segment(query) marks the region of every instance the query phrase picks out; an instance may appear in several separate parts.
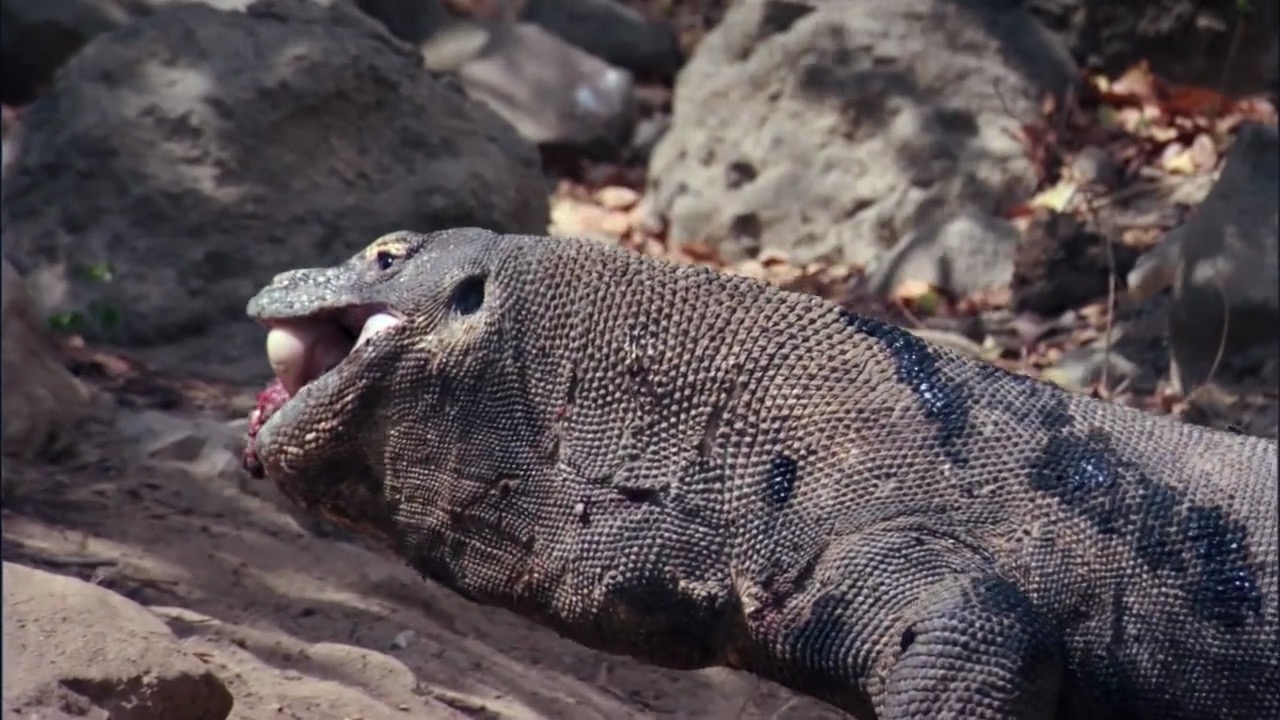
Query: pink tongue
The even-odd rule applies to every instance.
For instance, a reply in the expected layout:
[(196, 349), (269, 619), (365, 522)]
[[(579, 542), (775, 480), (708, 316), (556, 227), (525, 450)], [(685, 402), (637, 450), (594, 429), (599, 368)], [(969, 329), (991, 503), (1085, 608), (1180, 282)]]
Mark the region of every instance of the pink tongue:
[(300, 323), (275, 326), (267, 335), (267, 351), (269, 362), (288, 395), (292, 396), (305, 384), (336, 365), (344, 359), (351, 346), (350, 341), (337, 326), (327, 323), (298, 322)]

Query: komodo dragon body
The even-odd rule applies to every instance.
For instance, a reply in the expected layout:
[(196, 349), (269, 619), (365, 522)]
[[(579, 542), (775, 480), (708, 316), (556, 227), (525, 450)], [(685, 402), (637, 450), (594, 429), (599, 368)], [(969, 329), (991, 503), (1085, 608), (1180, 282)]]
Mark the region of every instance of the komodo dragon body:
[(391, 233), (340, 266), (283, 273), (249, 302), (249, 314), (271, 329), (267, 348), (280, 379), (253, 417), (246, 467), (272, 478), (290, 498), (383, 541), (424, 575), (475, 601), (511, 609), (585, 645), (673, 668), (741, 667), (865, 718), (1280, 718), (1280, 637), (1277, 614), (1277, 449), (1276, 442), (1200, 428), (1079, 396), (933, 347), (909, 333), (820, 300), (694, 266), (678, 266), (585, 240), (513, 236), (460, 228), (431, 234)]

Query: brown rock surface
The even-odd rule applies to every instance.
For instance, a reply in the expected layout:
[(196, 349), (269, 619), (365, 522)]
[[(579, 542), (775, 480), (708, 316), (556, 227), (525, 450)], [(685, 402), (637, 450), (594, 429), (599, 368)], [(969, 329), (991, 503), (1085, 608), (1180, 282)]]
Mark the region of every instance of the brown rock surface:
[(233, 700), (225, 685), (200, 659), (186, 650), (164, 622), (141, 606), (109, 590), (75, 579), (6, 562), (3, 566), (4, 608), (3, 658), (5, 718), (87, 717), (115, 720), (220, 720), (230, 713)]

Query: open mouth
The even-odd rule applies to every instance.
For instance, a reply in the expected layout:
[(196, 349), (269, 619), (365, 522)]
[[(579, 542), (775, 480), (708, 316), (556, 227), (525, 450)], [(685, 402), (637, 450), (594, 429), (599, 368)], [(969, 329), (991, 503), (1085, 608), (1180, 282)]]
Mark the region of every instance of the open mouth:
[(402, 322), (402, 318), (385, 308), (373, 306), (355, 306), (325, 312), (303, 318), (265, 319), (261, 321), (269, 330), (266, 343), (268, 361), (286, 393), (291, 397), (307, 384), (335, 367), (374, 336)]
[(268, 360), (276, 377), (257, 397), (257, 403), (249, 418), (248, 441), (243, 459), (246, 468), (256, 477), (262, 477), (262, 468), (254, 449), (254, 440), (264, 424), (305, 386), (336, 367), (373, 337), (403, 323), (403, 317), (383, 306), (367, 306), (361, 305), (330, 310), (304, 317), (282, 318), (267, 318), (259, 320), (268, 330), (266, 345)]

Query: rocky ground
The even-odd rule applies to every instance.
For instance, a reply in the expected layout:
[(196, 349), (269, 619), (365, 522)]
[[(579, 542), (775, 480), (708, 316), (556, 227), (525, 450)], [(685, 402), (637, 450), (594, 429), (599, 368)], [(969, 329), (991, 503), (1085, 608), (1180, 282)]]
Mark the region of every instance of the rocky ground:
[(167, 9), (162, 2), (55, 4), (6, 0), (0, 99), (4, 104), (3, 472), (4, 720), (247, 718), (836, 718), (839, 712), (770, 684), (726, 670), (673, 672), (591, 652), (502, 611), (472, 605), (421, 579), (384, 552), (305, 516), (238, 468), (246, 416), (268, 375), (261, 330), (240, 317), (245, 299), (278, 270), (340, 259), (387, 230), (476, 225), (516, 232), (576, 234), (825, 296), (962, 352), (1085, 393), (1191, 421), (1275, 438), (1280, 421), (1276, 196), (1280, 196), (1273, 75), (1256, 73), (1275, 52), (1274, 22), (1238, 22), (1234, 0), (1215, 10), (1231, 33), (1195, 33), (1175, 22), (1187, 0), (1162, 0), (1126, 14), (1056, 12), (1099, 5), (1085, 0), (1027, 4), (1026, 12), (937, 0), (849, 3), (615, 2), (611, 0), (441, 1), (215, 0)]

